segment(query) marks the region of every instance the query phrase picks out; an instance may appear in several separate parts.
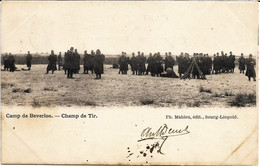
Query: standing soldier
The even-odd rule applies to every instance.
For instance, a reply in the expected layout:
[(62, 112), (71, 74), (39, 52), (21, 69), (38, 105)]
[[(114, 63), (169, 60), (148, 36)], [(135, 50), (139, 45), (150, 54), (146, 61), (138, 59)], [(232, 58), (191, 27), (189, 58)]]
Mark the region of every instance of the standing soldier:
[[(173, 57), (172, 56), (171, 52), (169, 52), (168, 57), (168, 66), (167, 67), (172, 69), (173, 71), (173, 66), (175, 65), (175, 61)], [(167, 71), (167, 68), (166, 69)]]
[(7, 72), (9, 67), (8, 62), (8, 55), (7, 52), (3, 58), (4, 66), (4, 71), (7, 70)]
[(143, 52), (142, 52), (141, 56), (142, 70), (141, 68), (142, 74), (143, 75), (144, 75), (146, 71), (146, 66), (145, 65), (146, 61), (146, 57), (145, 57)]
[(94, 70), (96, 75), (96, 79), (101, 79), (101, 74), (104, 73), (103, 70), (103, 63), (105, 59), (105, 58), (103, 54), (100, 53), (102, 52), (98, 49), (96, 52), (95, 59), (94, 58), (95, 62), (95, 68)]
[(132, 56), (130, 60), (130, 64), (132, 73), (132, 75), (137, 74), (137, 64), (135, 54), (133, 51)]
[(59, 52), (58, 59), (58, 68), (59, 72), (62, 65), (62, 61), (61, 52)]
[(77, 49), (75, 49), (75, 54), (74, 52), (75, 60), (75, 73), (78, 74), (80, 69), (80, 56), (78, 52), (77, 53)]
[(50, 69), (51, 71), (52, 69), (52, 75), (56, 69), (57, 70), (56, 64), (57, 60), (57, 55), (55, 55), (53, 50), (51, 50), (51, 54), (48, 58), (49, 62), (47, 67), (47, 71), (46, 74), (48, 74)]
[(239, 66), (240, 73), (244, 73), (245, 68), (245, 64), (246, 60), (243, 55), (243, 53), (241, 53), (241, 55), (239, 59), (238, 58)]
[(74, 49), (72, 46), (69, 51), (67, 53), (66, 60), (65, 58), (67, 70), (67, 78), (71, 78), (71, 79), (73, 78), (73, 74), (75, 71), (75, 60), (74, 51), (73, 53)]
[(14, 72), (15, 70), (15, 58), (10, 52), (8, 58), (8, 63), (10, 70), (10, 72)]
[(68, 57), (69, 50), (66, 50), (68, 51), (64, 53), (64, 60), (63, 65), (63, 69), (65, 73), (66, 75), (68, 71), (67, 62), (67, 55)]
[(158, 52), (155, 61), (156, 59), (156, 66), (157, 70), (156, 74), (158, 77), (162, 75), (161, 74), (163, 71), (162, 61), (163, 59), (160, 54), (160, 52)]
[(251, 55), (250, 53), (249, 58), (246, 59), (247, 70), (246, 71), (246, 76), (248, 76), (248, 79), (250, 82), (251, 78), (252, 76), (255, 82), (256, 81), (255, 76), (256, 78), (256, 74), (255, 71), (254, 66), (256, 63), (254, 59), (252, 57), (252, 53)]
[[(83, 69), (84, 68), (83, 74), (89, 74), (88, 73), (88, 71), (91, 70), (93, 74), (93, 69), (91, 67), (91, 59), (89, 58), (91, 58), (89, 54), (88, 55), (87, 50), (85, 50), (84, 53), (84, 58), (83, 59), (84, 65)], [(86, 72), (87, 70), (87, 73)]]
[(28, 70), (32, 69), (31, 68), (31, 66), (32, 54), (31, 56), (30, 51), (28, 51), (28, 53), (26, 57), (26, 59)]
[(126, 53), (124, 52), (122, 52), (122, 54), (119, 58), (118, 62), (119, 66), (119, 75), (121, 71), (122, 74), (127, 74), (128, 66), (128, 58), (126, 57)]

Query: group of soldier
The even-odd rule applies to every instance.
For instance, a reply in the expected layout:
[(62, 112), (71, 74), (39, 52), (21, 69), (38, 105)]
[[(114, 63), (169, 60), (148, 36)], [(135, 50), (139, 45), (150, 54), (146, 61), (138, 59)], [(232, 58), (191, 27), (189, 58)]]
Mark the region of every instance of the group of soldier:
[[(204, 79), (206, 75), (214, 74), (227, 73), (233, 73), (235, 68), (235, 56), (230, 51), (229, 56), (222, 51), (220, 56), (219, 53), (214, 54), (213, 59), (207, 54), (199, 53), (194, 53), (192, 58), (188, 53), (182, 53), (178, 56), (176, 56), (176, 60), (178, 64), (178, 68), (179, 78), (184, 78), (184, 74), (188, 77), (193, 76), (191, 78)], [(159, 52), (154, 54), (150, 53), (147, 60), (143, 53), (138, 52), (138, 56), (135, 56), (135, 53), (132, 53), (132, 57), (130, 58), (126, 56), (126, 52), (122, 52), (122, 54), (119, 58), (118, 62), (119, 66), (119, 73), (126, 74), (128, 69), (128, 63), (131, 67), (132, 74), (141, 75), (147, 74), (150, 72), (152, 76), (158, 76), (178, 78), (173, 69), (176, 62), (171, 53), (165, 53), (165, 59), (163, 59)], [(240, 73), (243, 73), (247, 65), (247, 71), (246, 76), (250, 76), (255, 79), (255, 72), (254, 68), (255, 62), (250, 53), (249, 58), (245, 59), (241, 53), (241, 57), (238, 60)], [(146, 63), (148, 64), (146, 68)]]
[[(148, 75), (149, 71), (150, 72), (152, 76), (162, 76), (165, 69), (165, 72), (167, 68), (169, 68), (173, 70), (173, 66), (175, 65), (175, 61), (170, 52), (165, 54), (165, 58), (163, 61), (162, 55), (161, 57), (160, 52), (152, 54), (151, 52), (148, 58), (145, 57), (143, 52), (138, 51), (137, 56), (135, 56), (135, 53), (132, 53), (132, 57), (130, 58), (126, 56), (126, 52), (122, 52), (122, 54), (119, 58), (118, 62), (119, 66), (119, 75), (120, 73), (125, 74), (127, 74), (128, 66), (128, 64), (130, 64), (132, 73), (132, 75)], [(165, 63), (165, 68), (163, 68), (163, 63)], [(146, 68), (146, 63), (148, 64)]]
[(14, 72), (16, 68), (15, 65), (15, 58), (10, 52), (8, 56), (7, 52), (3, 57), (4, 69), (4, 71), (7, 71)]
[[(230, 52), (229, 56), (222, 51), (220, 56), (219, 53), (213, 54), (213, 59), (207, 54), (198, 53), (194, 53), (191, 59), (188, 53), (182, 53), (178, 56), (176, 56), (176, 60), (178, 64), (178, 72), (180, 78), (184, 78), (185, 75), (189, 77), (191, 74), (193, 78), (201, 79), (205, 78), (205, 75), (213, 74), (228, 73), (233, 73), (235, 68), (235, 56)], [(131, 58), (127, 57), (126, 51), (122, 53), (118, 60), (119, 70), (119, 74), (127, 74), (128, 69), (128, 65), (130, 64), (132, 73), (134, 75), (148, 75), (150, 71), (151, 76), (158, 76), (167, 77), (178, 78), (173, 69), (174, 65), (176, 64), (175, 60), (170, 52), (165, 54), (165, 58), (162, 57), (159, 52), (152, 54), (151, 52), (147, 59), (143, 52), (138, 51), (137, 56), (133, 52)], [(51, 69), (52, 75), (56, 69), (57, 71), (57, 61), (58, 63), (58, 70), (61, 70), (61, 66), (67, 75), (67, 78), (73, 78), (73, 74), (78, 74), (80, 69), (80, 55), (77, 50), (72, 47), (64, 54), (64, 60), (62, 60), (61, 52), (59, 52), (59, 56), (55, 55), (53, 49), (50, 54), (48, 58), (48, 65), (46, 71), (47, 75)], [(93, 49), (89, 55), (85, 50), (83, 61), (83, 74), (88, 74), (89, 71), (96, 73), (96, 79), (101, 79), (101, 76), (104, 72), (104, 63), (105, 57), (98, 48), (95, 53)], [(250, 53), (249, 58), (245, 58), (242, 52), (238, 60), (240, 73), (244, 73), (244, 70), (246, 70), (246, 75), (250, 81), (252, 76), (255, 82), (256, 75), (254, 67), (256, 63), (251, 54)], [(8, 56), (7, 52), (3, 57), (4, 70), (10, 70), (10, 72), (14, 72), (16, 68), (15, 65), (15, 58), (10, 52)], [(28, 53), (26, 59), (28, 70), (31, 70), (31, 66), (32, 56), (28, 50)]]
[(212, 73), (216, 72), (215, 73), (215, 74), (224, 73), (231, 73), (229, 72), (233, 73), (234, 72), (235, 64), (235, 55), (231, 54), (233, 53), (231, 51), (229, 57), (226, 52), (225, 55), (223, 51), (222, 51), (220, 56), (219, 53), (215, 54), (214, 53), (213, 62), (213, 71)]
[[(53, 74), (55, 70), (57, 70), (56, 64), (58, 60), (58, 67), (59, 71), (62, 65), (65, 74), (67, 74), (67, 78), (73, 78), (73, 74), (79, 74), (80, 66), (80, 55), (77, 50), (72, 47), (71, 46), (70, 50), (67, 50), (64, 55), (64, 61), (62, 60), (61, 51), (58, 56), (54, 54), (54, 52), (52, 49), (51, 54), (48, 58), (49, 64), (48, 62), (47, 70), (46, 74), (48, 74), (51, 69), (52, 73)], [(103, 65), (105, 58), (105, 57), (101, 52), (99, 49), (95, 53), (92, 49), (91, 54), (86, 53), (88, 52), (86, 51), (84, 52), (84, 56), (83, 60), (84, 64), (83, 66), (84, 70), (83, 74), (88, 74), (89, 69), (93, 74), (93, 70), (94, 71), (96, 75), (96, 79), (101, 79), (101, 74), (105, 73), (104, 72), (104, 68)]]

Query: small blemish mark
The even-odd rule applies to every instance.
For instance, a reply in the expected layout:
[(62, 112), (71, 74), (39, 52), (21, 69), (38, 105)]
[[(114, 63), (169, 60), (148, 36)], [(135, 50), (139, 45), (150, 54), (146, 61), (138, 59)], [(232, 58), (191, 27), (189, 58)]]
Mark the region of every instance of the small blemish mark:
[(15, 127), (12, 128), (15, 129)]

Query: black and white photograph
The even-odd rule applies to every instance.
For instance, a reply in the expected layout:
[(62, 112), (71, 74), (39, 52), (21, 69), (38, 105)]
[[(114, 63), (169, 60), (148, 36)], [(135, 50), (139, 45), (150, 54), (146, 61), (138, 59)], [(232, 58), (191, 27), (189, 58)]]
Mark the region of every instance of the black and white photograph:
[[(141, 9), (147, 2), (141, 2), (141, 6), (136, 7), (131, 3), (121, 2), (116, 7), (109, 3), (99, 2), (86, 10), (80, 8), (71, 14), (65, 7), (59, 7), (58, 13), (55, 6), (40, 5), (36, 2), (31, 4), (35, 7), (28, 12), (21, 13), (18, 17), (15, 13), (6, 16), (4, 11), (14, 7), (10, 1), (3, 9), (3, 36), (1, 72), (2, 76), (2, 105), (8, 105), (44, 107), (59, 106), (137, 106), (147, 105), (157, 107), (216, 107), (220, 106), (229, 107), (256, 107), (256, 64), (257, 50), (256, 39), (257, 23), (248, 18), (256, 17), (253, 13), (241, 14), (242, 20), (238, 18), (229, 19), (235, 13), (230, 12), (228, 5), (220, 5), (216, 6), (208, 5), (202, 8), (193, 2), (189, 4), (189, 12), (179, 9), (176, 5), (172, 8), (164, 5)], [(209, 19), (217, 13), (221, 19)], [(20, 10), (29, 6), (22, 4)], [(114, 10), (105, 10), (112, 5)], [(70, 5), (64, 1), (63, 6)], [(243, 26), (238, 25), (243, 20)], [(211, 9), (211, 13), (205, 13)], [(128, 9), (133, 6), (132, 10)]]
[[(222, 165), (254, 165), (257, 161), (257, 146), (258, 84), (258, 3), (253, 1), (95, 1), (2, 1), (1, 6), (1, 84), (2, 140), (3, 163), (8, 164), (140, 164)], [(39, 139), (43, 144), (37, 144)], [(16, 148), (10, 148), (14, 144)]]

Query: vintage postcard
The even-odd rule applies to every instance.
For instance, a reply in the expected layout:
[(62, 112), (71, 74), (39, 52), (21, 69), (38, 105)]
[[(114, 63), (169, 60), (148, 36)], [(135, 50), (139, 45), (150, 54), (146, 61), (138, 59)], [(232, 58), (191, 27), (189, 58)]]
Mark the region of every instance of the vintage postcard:
[(2, 164), (97, 164), (120, 165), (258, 165), (258, 24), (258, 3), (253, 1), (88, 1), (4, 1), (1, 4), (1, 142)]

